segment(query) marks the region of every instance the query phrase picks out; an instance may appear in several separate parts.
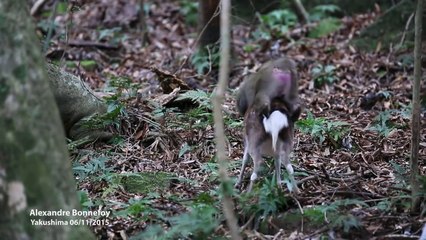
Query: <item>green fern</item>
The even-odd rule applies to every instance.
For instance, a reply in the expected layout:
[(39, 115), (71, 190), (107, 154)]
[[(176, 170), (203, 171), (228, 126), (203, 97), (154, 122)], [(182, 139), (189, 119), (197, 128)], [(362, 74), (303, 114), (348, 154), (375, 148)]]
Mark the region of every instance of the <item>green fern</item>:
[(182, 94), (176, 99), (177, 101), (184, 100), (190, 100), (197, 103), (202, 107), (207, 108), (205, 109), (210, 109), (212, 108), (210, 100), (210, 94), (207, 93), (201, 90), (197, 89), (198, 90), (190, 90)]
[(277, 186), (275, 176), (271, 178), (265, 178), (260, 188), (256, 187), (249, 193), (240, 195), (239, 204), (242, 208), (243, 213), (249, 216), (255, 214), (255, 216), (261, 218), (266, 217), (277, 214), (282, 211), (288, 207), (288, 200), (281, 189)]
[(319, 5), (313, 8), (310, 13), (310, 19), (313, 21), (318, 21), (325, 18), (334, 16), (337, 14), (341, 14), (342, 12), (342, 10), (336, 5), (330, 4), (326, 4), (324, 5)]
[(269, 13), (268, 14), (259, 16), (260, 19), (262, 24), (272, 35), (277, 36), (284, 36), (287, 32), (288, 34), (289, 27), (290, 27), (294, 26), (297, 22), (297, 15), (289, 10), (284, 9), (282, 10), (276, 10)]
[[(312, 221), (318, 224), (324, 224), (328, 223), (334, 228), (340, 228), (347, 232), (351, 229), (361, 227), (361, 222), (357, 218), (350, 213), (343, 213), (344, 209), (351, 206), (356, 205), (364, 207), (368, 207), (368, 205), (363, 201), (356, 199), (345, 199), (343, 200), (338, 200), (328, 205), (315, 206), (304, 209), (304, 215)], [(324, 217), (327, 216), (327, 218)]]
[(350, 232), (348, 231), (354, 228), (358, 228), (362, 226), (362, 225), (358, 218), (351, 214), (346, 214), (348, 215), (341, 215), (336, 218), (332, 223), (332, 226), (338, 228), (343, 228), (343, 231), (346, 233)]
[(391, 110), (385, 110), (387, 111), (380, 112), (378, 116), (374, 118), (373, 123), (369, 128), (366, 129), (370, 130), (375, 131), (379, 133), (380, 136), (386, 137), (396, 128), (394, 123), (391, 120), (393, 111)]
[(315, 118), (311, 112), (308, 112), (306, 118), (296, 122), (296, 127), (303, 133), (311, 135), (314, 139), (319, 140), (320, 144), (324, 142), (327, 138), (328, 139), (337, 143), (349, 132), (350, 128), (349, 124), (345, 122), (337, 121), (331, 121), (321, 117)]
[(210, 44), (205, 47), (196, 51), (193, 55), (192, 54), (191, 61), (192, 65), (194, 66), (198, 74), (204, 74), (210, 70), (213, 69), (217, 69), (219, 65), (220, 57), (220, 51), (218, 44)]
[(219, 212), (217, 208), (213, 206), (205, 204), (195, 204), (190, 207), (190, 212), (171, 217), (164, 219), (171, 225), (166, 231), (158, 224), (151, 225), (143, 232), (131, 238), (132, 240), (147, 239), (206, 239), (210, 236), (214, 236), (213, 232), (219, 224)]

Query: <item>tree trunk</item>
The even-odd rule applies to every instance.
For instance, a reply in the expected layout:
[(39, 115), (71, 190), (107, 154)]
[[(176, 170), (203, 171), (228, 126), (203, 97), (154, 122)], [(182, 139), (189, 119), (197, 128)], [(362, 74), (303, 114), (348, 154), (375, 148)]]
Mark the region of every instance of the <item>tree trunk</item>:
[(299, 0), (292, 0), (292, 2), (299, 18), (300, 19), (305, 23), (309, 23), (310, 22), (309, 15), (306, 10), (301, 1)]
[(420, 82), (422, 74), (421, 71), (422, 39), (422, 27), (423, 5), (423, 0), (417, 0), (417, 6), (415, 18), (415, 36), (414, 59), (414, 72), (413, 91), (412, 108), (411, 131), (412, 136), (411, 139), (411, 155), (410, 159), (411, 165), (411, 182), (412, 198), (412, 202), (411, 213), (418, 213), (419, 203), (420, 205), (419, 197), (420, 191), (418, 179), (419, 172), (418, 163), (419, 152), (420, 134), (421, 127), (420, 122)]
[(112, 133), (108, 132), (101, 126), (98, 127), (94, 126), (87, 126), (87, 120), (94, 116), (96, 114), (101, 115), (107, 112), (107, 107), (105, 103), (96, 97), (89, 87), (87, 87), (81, 79), (69, 73), (62, 70), (58, 67), (52, 64), (48, 64), (47, 69), (49, 84), (60, 112), (61, 117), (67, 137), (75, 141), (83, 139), (87, 137), (89, 141), (100, 140), (104, 141), (108, 140), (112, 137)]
[(144, 6), (145, 6), (144, 0), (139, 0), (139, 8), (140, 6), (139, 13), (139, 20), (138, 29), (141, 35), (142, 41), (142, 45), (144, 45), (150, 43), (150, 40), (148, 34), (148, 27), (146, 23), (146, 19)]
[[(30, 216), (31, 210), (45, 211), (50, 210), (57, 211), (61, 210), (70, 211), (79, 207), (76, 195), (76, 191), (66, 147), (64, 132), (62, 127), (58, 110), (48, 84), (47, 77), (44, 64), (38, 43), (27, 7), (27, 2), (23, 0), (5, 0), (0, 3), (0, 136), (0, 235), (2, 239), (92, 239), (93, 235), (87, 227), (82, 225), (71, 226), (70, 220), (77, 218), (72, 216), (42, 217)], [(48, 221), (67, 221), (68, 225), (64, 226), (37, 226), (30, 220), (40, 220)]]
[(199, 0), (199, 8), (198, 12), (199, 16), (199, 23), (198, 28), (199, 36), (199, 46), (202, 48), (207, 45), (216, 43), (220, 37), (220, 19), (219, 14), (220, 16), (219, 6), (220, 0)]

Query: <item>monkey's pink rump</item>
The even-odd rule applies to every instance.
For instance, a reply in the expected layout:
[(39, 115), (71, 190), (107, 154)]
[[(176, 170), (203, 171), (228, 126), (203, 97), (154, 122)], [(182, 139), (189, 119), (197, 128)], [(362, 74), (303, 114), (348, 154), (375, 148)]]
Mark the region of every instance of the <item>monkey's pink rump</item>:
[(287, 84), (287, 83), (290, 84), (291, 82), (291, 76), (290, 72), (280, 70), (280, 69), (275, 68), (272, 72), (274, 78), (283, 82)]

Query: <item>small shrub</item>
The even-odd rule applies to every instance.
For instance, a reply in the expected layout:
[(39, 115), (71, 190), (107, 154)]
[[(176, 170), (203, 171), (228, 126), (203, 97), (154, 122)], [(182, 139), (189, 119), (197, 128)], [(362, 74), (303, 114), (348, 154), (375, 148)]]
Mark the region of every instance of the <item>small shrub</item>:
[(255, 50), (260, 48), (260, 46), (256, 44), (247, 44), (243, 46), (243, 48), (244, 52), (249, 53), (251, 53), (255, 51)]
[(272, 178), (264, 180), (260, 188), (254, 188), (251, 193), (240, 195), (240, 206), (243, 206), (243, 212), (247, 215), (251, 215), (255, 214), (256, 217), (265, 217), (276, 214), (288, 207), (287, 206), (287, 199), (285, 196), (283, 191), (277, 186), (276, 181), (274, 176)]
[(336, 67), (332, 65), (328, 65), (324, 66), (320, 64), (313, 68), (311, 73), (314, 81), (314, 87), (319, 88), (326, 84), (332, 84), (337, 78), (335, 74)]
[(336, 5), (330, 4), (326, 4), (324, 5), (319, 5), (313, 8), (310, 12), (310, 19), (313, 21), (318, 21), (325, 18), (332, 17), (338, 14), (342, 14), (342, 10)]
[(159, 219), (163, 220), (165, 219), (163, 211), (160, 210), (153, 207), (152, 206), (153, 200), (148, 198), (144, 199), (138, 199), (132, 198), (126, 203), (121, 207), (125, 207), (121, 210), (114, 212), (114, 215), (117, 216), (126, 217), (130, 217), (135, 218), (141, 221), (146, 221), (151, 222), (155, 219)]
[(113, 28), (103, 29), (99, 29), (98, 32), (98, 41), (102, 41), (107, 42), (113, 45), (115, 45), (123, 42), (127, 40), (128, 36), (122, 32), (122, 28), (120, 27), (115, 27)]
[(326, 205), (316, 206), (304, 209), (305, 216), (317, 224), (330, 224), (334, 228), (339, 228), (344, 230), (344, 232), (349, 232), (350, 229), (357, 228), (361, 227), (361, 222), (354, 216), (350, 213), (344, 213), (345, 208), (355, 205), (365, 207), (369, 207), (365, 202), (355, 199), (346, 199), (344, 200), (338, 200), (330, 204)]
[(90, 198), (87, 192), (82, 190), (81, 190), (77, 192), (80, 204), (82, 206), (83, 210), (87, 210), (86, 211), (90, 209), (90, 207), (94, 206), (94, 204)]
[(328, 18), (321, 20), (309, 33), (309, 37), (314, 38), (320, 38), (328, 35), (339, 30), (342, 26), (342, 23), (340, 19), (334, 18)]
[(211, 94), (208, 93), (198, 89), (196, 90), (190, 90), (178, 96), (177, 101), (182, 100), (190, 100), (199, 104), (200, 106), (201, 107), (205, 109), (210, 110), (212, 109), (211, 98)]
[(386, 111), (380, 112), (378, 116), (374, 118), (372, 126), (367, 129), (378, 132), (381, 136), (387, 137), (395, 128), (394, 124), (390, 121), (390, 119), (392, 116), (392, 111), (388, 110)]
[(198, 2), (196, 1), (187, 0), (183, 0), (179, 2), (181, 7), (180, 10), (181, 14), (184, 16), (186, 24), (190, 25), (191, 26), (196, 26), (198, 21)]
[(336, 142), (340, 142), (349, 130), (348, 126), (349, 124), (345, 122), (337, 121), (329, 121), (322, 117), (318, 118), (314, 117), (311, 112), (308, 112), (306, 119), (302, 119), (296, 122), (297, 128), (303, 133), (311, 135), (314, 139), (319, 140), (319, 143), (323, 143), (327, 139)]
[(147, 230), (140, 234), (131, 238), (132, 239), (202, 239), (207, 239), (207, 237), (211, 237), (215, 228), (219, 225), (218, 210), (213, 206), (206, 204), (194, 204), (188, 213), (184, 213), (177, 216), (170, 217), (166, 219), (171, 226), (166, 230), (159, 225), (153, 225), (148, 227)]
[(210, 71), (211, 69), (215, 69), (218, 68), (219, 64), (220, 56), (219, 46), (216, 44), (212, 44), (214, 45), (209, 45), (204, 48), (206, 49), (200, 49), (195, 52), (192, 57), (191, 60), (192, 65), (194, 66), (198, 74), (203, 74)]
[(89, 176), (97, 178), (103, 178), (107, 176), (107, 175), (111, 175), (112, 168), (107, 166), (106, 162), (107, 163), (110, 159), (104, 156), (94, 158), (87, 162), (83, 164), (77, 163), (79, 162), (74, 163), (73, 170), (74, 174), (79, 178), (76, 179), (82, 180)]
[(272, 36), (276, 37), (280, 37), (285, 35), (288, 33), (289, 27), (293, 27), (297, 22), (297, 15), (290, 11), (285, 9), (280, 10), (276, 10), (264, 15), (258, 15), (261, 24), (256, 32), (254, 32), (254, 36), (257, 40), (258, 38), (269, 40)]

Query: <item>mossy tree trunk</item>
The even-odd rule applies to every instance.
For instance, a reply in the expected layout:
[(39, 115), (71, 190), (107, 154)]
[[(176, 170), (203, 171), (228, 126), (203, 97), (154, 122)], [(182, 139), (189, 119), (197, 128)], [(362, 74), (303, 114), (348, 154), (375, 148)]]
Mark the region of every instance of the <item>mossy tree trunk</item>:
[(50, 89), (53, 93), (56, 103), (59, 109), (62, 121), (67, 137), (73, 140), (79, 140), (88, 137), (90, 141), (98, 139), (104, 141), (109, 139), (112, 137), (112, 133), (106, 131), (101, 127), (91, 127), (87, 126), (87, 121), (96, 114), (101, 115), (107, 112), (107, 107), (105, 103), (96, 97), (94, 93), (80, 78), (73, 75), (62, 70), (58, 67), (52, 64), (47, 64), (47, 70)]
[(93, 235), (86, 226), (36, 226), (29, 220), (69, 220), (73, 217), (31, 217), (29, 213), (33, 210), (68, 210), (77, 209), (79, 205), (77, 199), (74, 182), (65, 142), (65, 137), (58, 110), (48, 84), (44, 63), (28, 10), (26, 0), (2, 0), (0, 6), (0, 142), (0, 239), (92, 239)]

